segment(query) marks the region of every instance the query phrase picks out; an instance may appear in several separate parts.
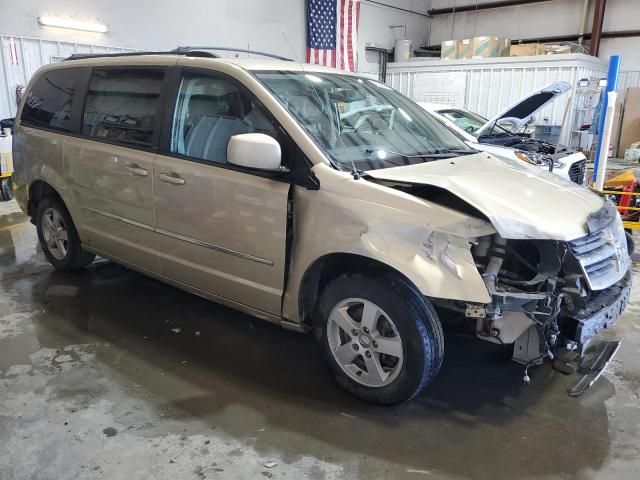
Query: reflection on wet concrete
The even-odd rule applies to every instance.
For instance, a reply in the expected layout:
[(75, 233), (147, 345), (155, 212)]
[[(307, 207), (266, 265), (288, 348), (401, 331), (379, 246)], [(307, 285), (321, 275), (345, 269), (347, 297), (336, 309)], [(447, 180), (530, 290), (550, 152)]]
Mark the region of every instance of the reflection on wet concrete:
[[(532, 371), (532, 386), (521, 388), (522, 368), (508, 361), (504, 351), (492, 345), (456, 336), (447, 339), (444, 367), (433, 385), (417, 401), (389, 409), (362, 404), (337, 388), (321, 364), (319, 352), (311, 336), (289, 332), (160, 283), (107, 261), (100, 261), (84, 272), (63, 275), (49, 267), (38, 249), (33, 226), (27, 223), (10, 230), (0, 230), (0, 478), (114, 478), (494, 478), (638, 478), (639, 460), (640, 390), (640, 298), (635, 293), (628, 311), (610, 335), (625, 336), (623, 347), (604, 377), (582, 399), (569, 399), (564, 392), (572, 380), (542, 366)], [(16, 218), (1, 217), (0, 226), (25, 221), (18, 213)]]

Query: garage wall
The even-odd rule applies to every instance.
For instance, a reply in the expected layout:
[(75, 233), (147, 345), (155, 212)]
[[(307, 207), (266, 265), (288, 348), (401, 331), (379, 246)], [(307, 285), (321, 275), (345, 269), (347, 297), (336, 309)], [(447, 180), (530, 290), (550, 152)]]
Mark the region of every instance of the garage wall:
[[(83, 0), (22, 0), (11, 2), (0, 2), (0, 34), (36, 37), (50, 40), (146, 49), (172, 49), (179, 45), (220, 45), (261, 50), (302, 59), (306, 53), (305, 0), (192, 0), (180, 2), (173, 0), (111, 0), (103, 2), (87, 2)], [(425, 17), (396, 10), (362, 0), (359, 49), (360, 69), (364, 71), (377, 71), (376, 63), (368, 64), (364, 50), (364, 43), (370, 42), (392, 48), (394, 37), (388, 25), (399, 24), (407, 25), (407, 37), (420, 46), (427, 40)], [(41, 27), (36, 20), (40, 14), (67, 15), (86, 20), (98, 20), (109, 27), (107, 34), (95, 34)], [(427, 9), (428, 0), (381, 0), (386, 4), (424, 13)], [(291, 46), (282, 38), (283, 31)]]
[[(374, 43), (390, 50), (394, 47), (395, 36), (401, 39), (402, 29), (390, 30), (389, 25), (407, 25), (407, 38), (417, 46), (422, 46), (426, 44), (428, 39), (428, 19), (424, 16), (402, 12), (361, 0), (361, 15), (359, 39), (359, 71), (364, 72), (378, 72), (378, 61), (377, 54), (373, 53), (365, 54), (364, 47), (366, 43)], [(428, 9), (428, 0), (380, 0), (384, 3), (416, 12), (425, 14)]]
[[(434, 17), (431, 21), (431, 31), (430, 44), (436, 44), (448, 39), (461, 39), (479, 35), (493, 34), (514, 39), (571, 34), (575, 34), (579, 32), (584, 0), (555, 0), (544, 3), (465, 13)], [(634, 30), (638, 28), (640, 15), (640, 0), (608, 0), (603, 31)], [(640, 37), (619, 39), (602, 39), (600, 58), (608, 58), (611, 54), (618, 53), (623, 56), (623, 70), (640, 70)], [(431, 9), (476, 4), (476, 0), (430, 0)], [(588, 16), (587, 31), (591, 31), (591, 24), (593, 17), (593, 0)], [(488, 0), (478, 0), (479, 4)]]

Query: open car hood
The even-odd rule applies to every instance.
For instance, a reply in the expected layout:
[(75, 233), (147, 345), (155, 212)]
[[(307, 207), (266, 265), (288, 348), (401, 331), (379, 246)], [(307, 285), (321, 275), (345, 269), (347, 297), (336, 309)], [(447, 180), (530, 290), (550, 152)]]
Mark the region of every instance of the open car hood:
[(501, 113), (492, 118), (484, 125), (473, 134), (478, 137), (478, 136), (489, 134), (494, 124), (501, 121), (508, 121), (513, 125), (512, 129), (517, 130), (527, 123), (534, 114), (559, 97), (572, 88), (568, 82), (559, 81), (550, 84), (541, 89), (527, 95), (516, 102)]
[[(562, 179), (549, 172), (516, 160), (497, 159), (485, 153), (478, 153), (472, 155), (399, 167), (367, 171), (366, 175), (385, 182), (392, 187), (394, 183), (402, 185), (421, 185), (437, 187), (433, 192), (445, 190), (466, 202), (484, 215), (503, 238), (512, 239), (546, 239), (564, 241), (573, 240), (588, 234), (587, 218), (605, 205), (604, 199), (586, 188)], [(420, 196), (429, 201), (429, 188)]]

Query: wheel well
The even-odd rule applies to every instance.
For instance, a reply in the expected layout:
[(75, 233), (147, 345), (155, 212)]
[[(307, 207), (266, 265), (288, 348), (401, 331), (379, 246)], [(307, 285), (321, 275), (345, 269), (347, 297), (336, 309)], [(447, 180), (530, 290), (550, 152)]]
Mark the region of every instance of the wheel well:
[(360, 255), (345, 253), (336, 253), (326, 255), (318, 259), (308, 268), (303, 277), (299, 295), (299, 303), (300, 317), (303, 324), (312, 327), (312, 321), (319, 296), (323, 289), (333, 280), (344, 274), (380, 275), (385, 273), (399, 276), (411, 284), (412, 282), (401, 273), (388, 265), (376, 260)]
[(62, 201), (62, 198), (54, 188), (46, 182), (41, 180), (37, 180), (30, 185), (29, 190), (28, 215), (32, 217), (35, 216), (38, 203), (45, 197), (50, 196), (54, 196)]

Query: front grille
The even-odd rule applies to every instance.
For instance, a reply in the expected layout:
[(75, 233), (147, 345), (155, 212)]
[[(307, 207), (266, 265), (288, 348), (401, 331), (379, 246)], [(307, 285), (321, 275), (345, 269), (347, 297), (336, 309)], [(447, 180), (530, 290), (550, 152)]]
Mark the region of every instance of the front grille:
[(586, 170), (586, 159), (577, 162), (572, 165), (569, 170), (569, 177), (572, 182), (582, 185), (584, 181)]
[(588, 284), (592, 290), (601, 290), (609, 287), (620, 280), (629, 268), (629, 258), (624, 230), (615, 221), (612, 225), (600, 231), (569, 242), (570, 249), (580, 264)]

